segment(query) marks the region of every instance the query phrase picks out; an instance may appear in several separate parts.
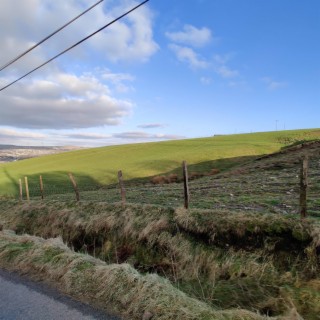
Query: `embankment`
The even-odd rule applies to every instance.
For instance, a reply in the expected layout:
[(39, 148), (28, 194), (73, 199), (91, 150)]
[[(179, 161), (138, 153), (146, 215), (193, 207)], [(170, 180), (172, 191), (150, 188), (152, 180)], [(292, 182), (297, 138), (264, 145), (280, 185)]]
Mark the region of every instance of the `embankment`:
[[(78, 297), (83, 296), (89, 301), (99, 301), (102, 305), (107, 302), (111, 304), (114, 312), (119, 313), (131, 319), (141, 319), (145, 311), (151, 312), (155, 319), (260, 319), (273, 316), (279, 318), (289, 314), (289, 320), (297, 312), (306, 319), (316, 319), (320, 312), (320, 288), (319, 267), (320, 229), (317, 220), (300, 220), (295, 217), (241, 213), (232, 214), (226, 211), (209, 211), (172, 209), (147, 206), (95, 203), (22, 203), (3, 201), (0, 206), (0, 216), (3, 228), (13, 230), (18, 234), (28, 234), (48, 239), (59, 237), (78, 253), (73, 252), (60, 242), (25, 236), (21, 238), (7, 233), (1, 235), (1, 263), (3, 267), (14, 268), (27, 273), (43, 273), (42, 278), (49, 277), (68, 293), (74, 293)], [(91, 258), (88, 254), (98, 259)]]

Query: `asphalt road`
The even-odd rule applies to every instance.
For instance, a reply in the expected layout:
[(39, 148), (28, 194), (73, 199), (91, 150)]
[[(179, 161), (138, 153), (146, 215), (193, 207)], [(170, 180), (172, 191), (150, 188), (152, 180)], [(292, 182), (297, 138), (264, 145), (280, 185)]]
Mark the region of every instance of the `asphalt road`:
[(109, 316), (104, 313), (89, 306), (62, 295), (57, 291), (41, 283), (33, 282), (14, 273), (10, 273), (0, 269), (0, 320), (61, 320), (65, 319), (72, 320), (121, 320), (118, 318)]

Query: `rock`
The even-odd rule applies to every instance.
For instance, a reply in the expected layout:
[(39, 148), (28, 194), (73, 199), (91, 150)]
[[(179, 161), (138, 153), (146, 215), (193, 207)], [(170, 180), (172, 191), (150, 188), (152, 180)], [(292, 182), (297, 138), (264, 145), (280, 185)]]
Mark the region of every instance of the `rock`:
[(149, 320), (153, 318), (153, 314), (149, 311), (145, 311), (143, 315), (142, 320)]

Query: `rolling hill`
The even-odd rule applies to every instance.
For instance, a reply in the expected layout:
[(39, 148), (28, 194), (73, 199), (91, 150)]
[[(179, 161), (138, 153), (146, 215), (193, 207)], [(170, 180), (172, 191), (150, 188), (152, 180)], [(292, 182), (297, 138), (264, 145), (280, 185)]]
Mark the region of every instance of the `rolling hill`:
[(150, 143), (121, 145), (81, 150), (20, 161), (0, 165), (0, 195), (16, 195), (18, 179), (27, 176), (31, 179), (38, 179), (39, 174), (45, 176), (47, 181), (57, 184), (65, 182), (67, 172), (73, 172), (78, 180), (91, 184), (105, 185), (117, 182), (117, 171), (122, 169), (126, 180), (151, 177), (160, 174), (180, 171), (182, 161), (186, 160), (193, 171), (200, 172), (208, 172), (214, 167), (222, 171), (235, 165), (243, 163), (258, 156), (275, 152), (286, 146), (301, 141), (320, 139), (320, 129), (308, 129), (302, 130), (284, 131), (216, 136), (205, 138)]
[[(130, 319), (142, 319), (146, 304), (156, 319), (282, 319), (318, 319), (320, 302), (319, 256), (320, 250), (319, 202), (320, 178), (319, 171), (320, 129), (246, 134), (177, 141), (99, 148), (49, 156), (3, 165), (0, 170), (1, 192), (15, 191), (16, 179), (26, 175), (35, 179), (41, 173), (47, 181), (63, 182), (69, 169), (85, 182), (108, 184), (115, 181), (117, 170), (122, 169), (127, 177), (131, 172), (132, 184), (126, 181), (127, 203), (120, 203), (119, 190), (112, 188), (81, 192), (81, 202), (74, 202), (74, 194), (57, 194), (51, 197), (46, 192), (45, 201), (0, 201), (0, 266), (49, 281), (73, 296), (104, 307), (106, 303), (121, 315), (130, 309)], [(183, 208), (182, 183), (155, 185), (146, 182), (152, 175), (181, 172), (181, 159), (187, 159), (190, 170), (204, 173), (213, 168), (219, 168), (221, 173), (189, 181), (191, 201), (188, 211)], [(303, 219), (299, 214), (299, 176), (301, 161), (309, 156), (308, 216)], [(142, 184), (137, 185), (137, 178), (142, 178)], [(101, 287), (109, 289), (101, 295)]]

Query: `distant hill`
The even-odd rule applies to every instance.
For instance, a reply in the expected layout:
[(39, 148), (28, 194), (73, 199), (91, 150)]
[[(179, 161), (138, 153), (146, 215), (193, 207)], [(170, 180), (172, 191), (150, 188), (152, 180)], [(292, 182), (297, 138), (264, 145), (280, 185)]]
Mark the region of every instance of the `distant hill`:
[(183, 160), (187, 161), (190, 171), (209, 173), (211, 169), (215, 168), (222, 172), (234, 166), (245, 163), (254, 158), (276, 152), (289, 145), (300, 142), (320, 139), (320, 129), (307, 129), (303, 130), (280, 131), (244, 134), (227, 135), (204, 138), (148, 143), (121, 145), (79, 150), (19, 161), (4, 164), (0, 164), (0, 194), (15, 194), (17, 190), (17, 179), (27, 176), (32, 180), (38, 181), (39, 175), (43, 175), (47, 183), (57, 185), (65, 182), (68, 171), (76, 175), (77, 181), (105, 185), (117, 182), (117, 171), (122, 169), (125, 180), (138, 179), (148, 179), (156, 175), (172, 173), (181, 173), (181, 164)]
[(80, 148), (71, 146), (61, 147), (55, 146), (51, 147), (47, 146), (26, 146), (4, 145), (0, 145), (0, 163), (12, 162), (25, 159), (37, 157), (45, 155), (54, 154), (69, 151), (80, 149)]

